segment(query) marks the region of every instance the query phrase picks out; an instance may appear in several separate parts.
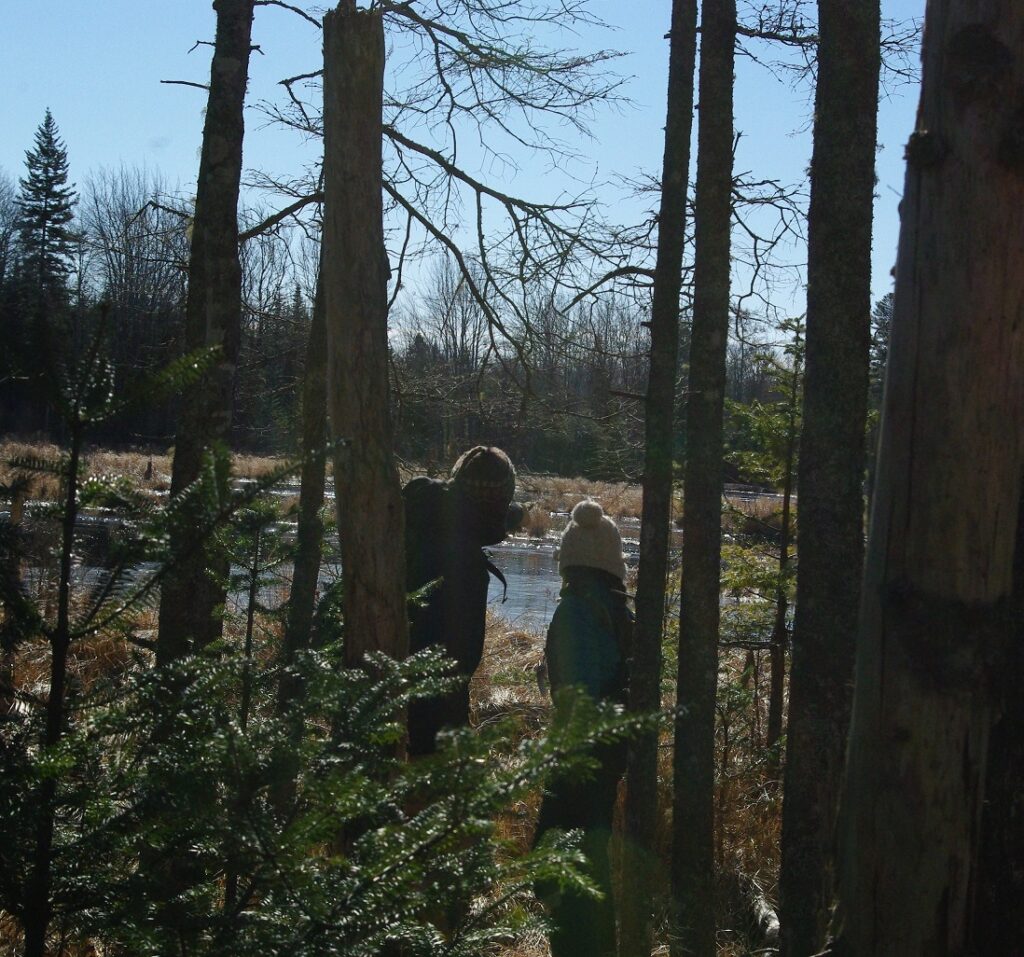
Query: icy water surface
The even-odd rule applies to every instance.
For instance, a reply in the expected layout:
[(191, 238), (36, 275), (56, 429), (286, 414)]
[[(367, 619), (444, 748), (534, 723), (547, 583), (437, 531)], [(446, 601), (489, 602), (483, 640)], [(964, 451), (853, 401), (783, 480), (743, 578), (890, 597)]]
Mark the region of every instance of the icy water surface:
[(554, 544), (532, 544), (526, 545), (499, 545), (489, 549), (493, 563), (502, 570), (508, 582), (507, 599), (502, 603), (502, 585), (491, 575), (488, 598), (489, 608), (515, 627), (529, 631), (544, 632), (557, 603), (561, 581), (554, 555)]

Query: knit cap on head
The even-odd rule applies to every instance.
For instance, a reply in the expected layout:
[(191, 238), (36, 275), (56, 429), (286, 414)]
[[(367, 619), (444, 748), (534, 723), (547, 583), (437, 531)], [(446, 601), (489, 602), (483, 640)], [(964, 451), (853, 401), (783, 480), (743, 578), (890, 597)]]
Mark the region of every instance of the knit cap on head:
[(621, 580), (625, 580), (626, 568), (622, 552), (622, 539), (614, 522), (606, 515), (598, 502), (591, 500), (583, 500), (572, 509), (570, 521), (562, 536), (558, 556), (560, 573), (570, 566), (581, 566), (597, 568), (609, 573)]
[(462, 454), (453, 467), (450, 481), (462, 494), (482, 503), (500, 505), (503, 509), (507, 507), (515, 492), (515, 472), (509, 457), (498, 447), (475, 446)]

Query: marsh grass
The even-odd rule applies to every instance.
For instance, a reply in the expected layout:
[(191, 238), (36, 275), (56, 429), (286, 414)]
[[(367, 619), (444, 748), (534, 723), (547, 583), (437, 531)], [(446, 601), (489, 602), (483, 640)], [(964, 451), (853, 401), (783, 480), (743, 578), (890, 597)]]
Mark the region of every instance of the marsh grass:
[(615, 518), (639, 518), (642, 507), (641, 486), (623, 483), (592, 481), (587, 479), (522, 473), (517, 478), (518, 496), (549, 512), (568, 512), (580, 501), (586, 498), (592, 498), (600, 502), (605, 512)]
[[(568, 513), (576, 503), (586, 498), (593, 498), (601, 503), (606, 513), (615, 518), (639, 519), (642, 508), (642, 493), (639, 485), (622, 482), (594, 481), (578, 477), (564, 477), (519, 471), (516, 499), (528, 505), (527, 512), (533, 527), (543, 534), (544, 515), (554, 512)], [(152, 453), (146, 450), (115, 450), (96, 448), (87, 451), (84, 457), (88, 475), (124, 475), (139, 487), (157, 492), (166, 492), (170, 485), (173, 449)], [(62, 453), (60, 447), (52, 443), (33, 443), (7, 440), (0, 443), (0, 481), (7, 481), (12, 476), (7, 464), (13, 457), (29, 455), (56, 458)], [(233, 475), (243, 479), (258, 479), (280, 467), (282, 460), (278, 457), (235, 454), (232, 458)], [(34, 477), (30, 498), (54, 500), (59, 493), (56, 480)], [(410, 463), (402, 463), (398, 468), (402, 483), (428, 471)], [(327, 462), (328, 475), (332, 472), (331, 461)], [(677, 499), (675, 513), (681, 511)]]
[[(723, 530), (735, 534), (755, 538), (774, 540), (780, 535), (782, 526), (782, 499), (770, 496), (763, 496), (752, 499), (731, 498), (727, 496), (723, 502)], [(797, 514), (797, 503), (795, 497), (791, 504), (791, 538), (794, 533)]]
[[(122, 476), (128, 478), (136, 488), (152, 492), (166, 492), (170, 487), (173, 450), (152, 454), (139, 450), (119, 451), (99, 448), (87, 449), (83, 457), (87, 476)], [(56, 460), (63, 452), (58, 445), (50, 443), (29, 443), (14, 441), (0, 442), (0, 481), (9, 482), (14, 474), (8, 463), (16, 457), (34, 456)], [(281, 466), (281, 460), (277, 458), (239, 454), (232, 457), (233, 475), (243, 479), (259, 479)], [(56, 477), (48, 475), (32, 475), (29, 488), (29, 498), (54, 502), (61, 492)]]
[(533, 504), (531, 504), (526, 508), (522, 524), (522, 529), (530, 538), (543, 539), (552, 531), (553, 523), (551, 513), (547, 508)]

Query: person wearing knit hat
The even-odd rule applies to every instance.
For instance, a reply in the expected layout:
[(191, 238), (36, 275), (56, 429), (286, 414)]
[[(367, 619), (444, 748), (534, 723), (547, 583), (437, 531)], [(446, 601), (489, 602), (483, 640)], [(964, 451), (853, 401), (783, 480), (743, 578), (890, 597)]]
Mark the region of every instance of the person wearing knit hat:
[(489, 575), (494, 573), (504, 585), (504, 578), (484, 552), (482, 547), (500, 542), (521, 521), (522, 509), (511, 500), (515, 490), (515, 470), (508, 456), (497, 447), (476, 446), (463, 453), (454, 465), (448, 482), (417, 476), (403, 487), (406, 527), (406, 566), (408, 592), (424, 592), (422, 597), (410, 603), (410, 652), (416, 652), (429, 647), (440, 647), (455, 662), (459, 673), (468, 679), (461, 688), (443, 696), (413, 702), (409, 708), (409, 754), (420, 755), (432, 753), (436, 747), (436, 734), (442, 727), (466, 725), (469, 719), (468, 680), (482, 660)]
[(572, 511), (569, 523), (563, 533), (557, 555), (560, 573), (571, 567), (585, 567), (601, 569), (614, 577), (621, 586), (627, 572), (623, 556), (621, 536), (613, 521), (604, 513), (601, 504), (592, 500), (585, 500), (578, 503)]
[[(564, 585), (547, 634), (545, 654), (552, 693), (571, 686), (597, 700), (626, 704), (627, 674), (633, 631), (633, 616), (628, 607), (624, 583), (626, 571), (619, 530), (598, 503), (588, 499), (575, 505), (556, 554)], [(552, 924), (550, 943), (552, 957), (613, 956), (616, 952), (615, 918), (608, 847), (618, 784), (625, 769), (625, 752), (621, 745), (603, 745), (596, 750), (597, 772), (584, 781), (567, 774), (554, 774), (545, 791), (538, 821), (536, 840), (552, 828), (583, 831), (581, 847), (586, 857), (589, 876), (603, 893), (603, 900), (547, 885), (537, 887), (538, 895), (548, 906)]]
[(516, 474), (511, 461), (504, 451), (497, 447), (475, 446), (462, 454), (453, 466), (448, 484), (457, 499), (465, 521), (476, 523), (473, 533), (481, 545), (494, 544), (503, 540), (508, 530), (517, 527), (516, 516), (521, 520), (522, 508), (511, 501), (515, 490)]

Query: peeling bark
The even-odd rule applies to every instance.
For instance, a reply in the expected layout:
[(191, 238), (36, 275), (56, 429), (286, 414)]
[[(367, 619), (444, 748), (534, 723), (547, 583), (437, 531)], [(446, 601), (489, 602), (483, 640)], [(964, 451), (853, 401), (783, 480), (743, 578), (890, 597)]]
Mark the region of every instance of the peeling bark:
[(352, 0), (345, 0), (324, 17), (324, 75), (325, 179), (323, 281), (326, 310), (328, 366), (328, 400), (332, 433), (337, 443), (334, 458), (335, 489), (344, 575), (345, 659), (350, 666), (360, 665), (367, 653), (378, 651), (399, 659), (408, 649), (403, 538), (404, 518), (399, 477), (394, 460), (388, 389), (387, 294), (388, 269), (383, 234), (382, 175), (382, 104), (385, 57), (383, 25), (380, 10), (360, 11)]
[(1015, 147), (1024, 133), (1024, 8), (1012, 0), (984, 0), (968, 5), (932, 0), (927, 11), (922, 92), (915, 144), (908, 154), (892, 333), (862, 609), (848, 767), (840, 824), (839, 900), (834, 921), (834, 953), (842, 955), (969, 954), (970, 916), (978, 886), (989, 876), (978, 869), (986, 799), (994, 784), (988, 764), (1006, 676), (1020, 660), (1014, 593), (1024, 452), (1024, 172)]

